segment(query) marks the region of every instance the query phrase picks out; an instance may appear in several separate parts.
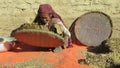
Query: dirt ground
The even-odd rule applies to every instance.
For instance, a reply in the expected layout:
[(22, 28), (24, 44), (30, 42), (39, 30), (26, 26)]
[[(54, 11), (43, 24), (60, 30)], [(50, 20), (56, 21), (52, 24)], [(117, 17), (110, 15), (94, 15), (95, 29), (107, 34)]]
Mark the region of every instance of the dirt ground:
[(119, 52), (120, 54), (119, 48), (120, 50), (120, 41), (119, 43), (120, 39), (118, 38), (112, 38), (108, 40), (106, 44), (102, 44), (102, 45), (93, 49), (88, 49), (87, 54), (86, 52), (86, 57), (85, 61), (84, 61), (79, 64), (86, 64), (92, 67), (93, 68), (119, 68), (120, 66), (120, 56)]

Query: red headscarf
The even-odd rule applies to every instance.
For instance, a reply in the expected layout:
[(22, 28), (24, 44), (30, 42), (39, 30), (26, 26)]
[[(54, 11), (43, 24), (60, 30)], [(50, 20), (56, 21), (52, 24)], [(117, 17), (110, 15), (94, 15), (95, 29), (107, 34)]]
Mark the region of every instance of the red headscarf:
[(59, 18), (64, 24), (64, 22), (60, 16), (55, 12), (49, 4), (41, 4), (39, 7), (38, 13), (51, 13), (53, 18)]

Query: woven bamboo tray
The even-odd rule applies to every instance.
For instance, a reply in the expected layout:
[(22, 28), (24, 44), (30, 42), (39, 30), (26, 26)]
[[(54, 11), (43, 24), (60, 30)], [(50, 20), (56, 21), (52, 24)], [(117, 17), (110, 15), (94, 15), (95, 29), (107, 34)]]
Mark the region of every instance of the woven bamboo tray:
[(16, 32), (15, 33), (14, 37), (20, 42), (33, 46), (42, 47), (55, 47), (60, 46), (64, 44), (64, 39), (60, 36), (52, 32), (48, 31), (39, 30), (33, 29), (22, 29), (24, 30), (20, 30)]

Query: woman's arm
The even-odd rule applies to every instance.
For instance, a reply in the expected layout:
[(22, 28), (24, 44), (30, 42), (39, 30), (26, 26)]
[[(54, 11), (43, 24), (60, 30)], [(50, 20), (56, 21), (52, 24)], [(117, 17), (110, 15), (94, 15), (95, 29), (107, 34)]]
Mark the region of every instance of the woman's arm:
[(62, 22), (57, 22), (57, 24), (59, 24), (61, 29), (62, 29), (64, 35), (69, 36), (67, 37), (71, 37), (71, 35), (68, 29), (64, 26)]
[(59, 21), (61, 20), (57, 18), (53, 18), (52, 21), (52, 22), (56, 28), (58, 33), (62, 33), (67, 36), (70, 37), (71, 37), (71, 35), (69, 31), (62, 22), (63, 21)]
[(58, 35), (59, 34), (63, 34), (64, 40), (64, 48), (68, 47), (69, 45), (69, 40), (68, 40), (71, 36), (70, 32), (69, 31), (62, 22), (63, 21), (61, 21), (58, 19), (54, 19), (54, 23), (55, 25), (54, 26), (56, 27)]

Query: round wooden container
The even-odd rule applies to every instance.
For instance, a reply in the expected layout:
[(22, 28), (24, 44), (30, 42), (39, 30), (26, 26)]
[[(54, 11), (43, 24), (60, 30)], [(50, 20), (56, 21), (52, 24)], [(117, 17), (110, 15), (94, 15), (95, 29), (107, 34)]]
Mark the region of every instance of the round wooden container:
[(86, 13), (76, 19), (71, 26), (70, 29), (69, 29), (72, 35), (72, 39), (74, 43), (78, 43), (79, 44), (81, 43), (88, 46), (99, 46), (102, 42), (106, 40), (111, 36), (112, 32), (112, 25), (111, 20), (109, 16), (101, 12), (88, 12), (90, 13)]

